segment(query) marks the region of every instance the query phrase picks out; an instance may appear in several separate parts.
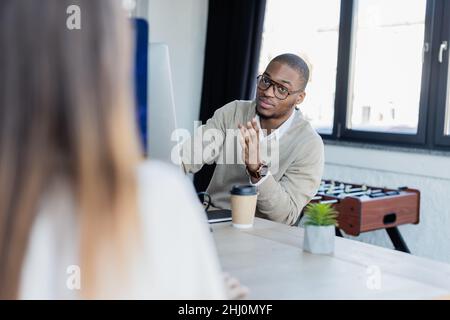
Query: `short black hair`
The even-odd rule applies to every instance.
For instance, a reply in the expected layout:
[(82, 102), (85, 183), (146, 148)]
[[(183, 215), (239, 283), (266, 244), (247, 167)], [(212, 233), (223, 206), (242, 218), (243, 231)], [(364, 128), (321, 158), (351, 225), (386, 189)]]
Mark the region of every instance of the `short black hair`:
[(309, 72), (310, 74), (309, 68), (306, 62), (299, 56), (295, 54), (290, 53), (287, 53), (279, 55), (278, 56), (272, 59), (270, 63), (275, 62), (286, 64), (293, 69), (297, 71), (299, 75), (302, 82), (301, 90), (305, 90), (307, 84), (309, 80)]

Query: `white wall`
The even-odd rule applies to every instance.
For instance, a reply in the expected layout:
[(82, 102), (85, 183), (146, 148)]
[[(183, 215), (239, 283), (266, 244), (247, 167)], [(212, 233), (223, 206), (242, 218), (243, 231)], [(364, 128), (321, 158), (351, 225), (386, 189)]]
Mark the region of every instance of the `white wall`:
[(147, 16), (150, 27), (150, 42), (162, 42), (168, 44), (171, 63), (177, 121), (178, 127), (187, 129), (191, 131), (194, 129), (194, 121), (198, 120), (201, 95), (203, 71), (204, 53), (206, 35), (208, 0), (147, 0), (141, 0), (139, 6), (148, 10)]
[[(378, 150), (330, 145), (326, 145), (325, 149), (326, 155), (325, 178), (356, 183), (362, 183), (379, 187), (397, 187), (406, 186), (419, 189), (421, 193), (421, 202), (420, 223), (416, 225), (406, 225), (398, 227), (413, 255), (426, 257), (450, 263), (450, 157), (408, 152)], [(362, 241), (391, 248), (393, 247), (385, 231), (377, 231), (362, 234), (357, 238)]]

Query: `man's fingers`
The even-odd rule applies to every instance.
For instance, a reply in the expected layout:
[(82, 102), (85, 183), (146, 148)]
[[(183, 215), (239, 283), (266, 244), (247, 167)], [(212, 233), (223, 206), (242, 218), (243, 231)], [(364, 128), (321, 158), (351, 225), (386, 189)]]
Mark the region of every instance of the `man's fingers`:
[(241, 134), (240, 143), (243, 149), (243, 160), (246, 165), (251, 164), (257, 164), (258, 162), (259, 154), (258, 156), (259, 137), (251, 122), (247, 122), (247, 124), (238, 126)]
[(247, 128), (243, 125), (239, 124), (238, 127), (242, 136), (243, 134), (244, 136), (246, 129)]
[(246, 165), (253, 165), (258, 163), (259, 153), (259, 136), (257, 132), (254, 128), (254, 126), (250, 120), (246, 124), (242, 125), (238, 125), (239, 129), (244, 140), (243, 143), (240, 139), (241, 147), (245, 142), (245, 147), (243, 147), (243, 160)]
[(247, 126), (241, 125), (239, 125), (239, 129), (242, 136), (243, 137), (245, 138), (246, 137), (250, 135), (246, 127)]
[(249, 142), (257, 143), (259, 140), (259, 135), (258, 131), (254, 128), (252, 123), (248, 121), (246, 125), (243, 125), (239, 124), (238, 126), (241, 133), (241, 134), (244, 138), (249, 137), (251, 138), (251, 141), (247, 140), (248, 139), (244, 140), (248, 143)]
[(247, 131), (249, 132), (249, 133), (253, 143), (257, 143), (258, 142), (257, 138), (258, 139), (257, 133), (254, 129), (253, 127)]
[(253, 143), (258, 143), (258, 137), (259, 139), (258, 132), (254, 129), (253, 121), (251, 122), (247, 122), (246, 129), (250, 136)]
[(254, 129), (258, 135), (259, 137), (259, 131), (260, 129), (258, 124), (256, 120), (256, 119), (255, 117), (252, 121), (252, 125)]
[(241, 126), (240, 131), (241, 131), (241, 135), (247, 145), (249, 143), (250, 135), (249, 131), (247, 130), (245, 126)]
[(233, 288), (241, 286), (240, 285), (240, 283), (238, 279), (233, 277), (230, 277), (226, 278), (226, 284), (229, 288)]
[(239, 137), (239, 141), (240, 141), (242, 146), (244, 147), (244, 145), (242, 143), (246, 144), (245, 143), (245, 139), (244, 141), (245, 134), (245, 130), (246, 130), (240, 123), (238, 126), (240, 132)]
[(241, 136), (240, 135), (239, 140), (240, 144), (243, 150), (247, 147), (246, 146), (245, 139)]
[(229, 298), (233, 300), (239, 299), (243, 299), (247, 297), (249, 293), (249, 289), (247, 287), (243, 286), (238, 286), (240, 287), (231, 288), (229, 291)]
[(239, 140), (244, 155), (248, 153), (248, 147), (244, 137), (240, 137)]
[(241, 284), (238, 279), (228, 274), (224, 274), (224, 280), (228, 298), (231, 299), (241, 299), (245, 298), (248, 294), (250, 290), (246, 287), (241, 285)]
[(246, 142), (244, 137), (242, 135), (239, 137), (239, 141), (242, 149), (242, 160), (244, 161), (245, 165), (248, 161), (249, 156), (247, 155), (249, 154), (248, 150), (248, 146)]

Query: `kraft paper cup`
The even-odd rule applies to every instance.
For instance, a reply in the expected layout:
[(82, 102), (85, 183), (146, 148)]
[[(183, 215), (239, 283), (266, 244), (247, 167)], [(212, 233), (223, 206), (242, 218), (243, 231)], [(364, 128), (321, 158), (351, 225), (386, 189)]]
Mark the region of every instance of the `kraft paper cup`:
[(245, 229), (250, 228), (253, 226), (256, 207), (257, 201), (257, 194), (256, 187), (251, 185), (237, 185), (232, 187), (231, 194), (232, 226), (241, 229)]

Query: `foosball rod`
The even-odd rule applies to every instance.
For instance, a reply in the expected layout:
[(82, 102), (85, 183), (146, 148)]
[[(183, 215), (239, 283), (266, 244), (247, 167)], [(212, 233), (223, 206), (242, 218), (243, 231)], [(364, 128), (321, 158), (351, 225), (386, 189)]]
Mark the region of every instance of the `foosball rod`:
[(324, 204), (335, 204), (339, 203), (339, 200), (337, 199), (333, 199), (331, 200), (325, 200), (319, 201), (319, 203)]

